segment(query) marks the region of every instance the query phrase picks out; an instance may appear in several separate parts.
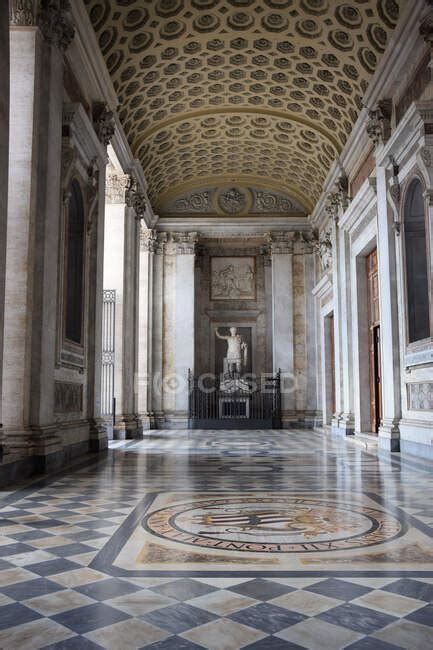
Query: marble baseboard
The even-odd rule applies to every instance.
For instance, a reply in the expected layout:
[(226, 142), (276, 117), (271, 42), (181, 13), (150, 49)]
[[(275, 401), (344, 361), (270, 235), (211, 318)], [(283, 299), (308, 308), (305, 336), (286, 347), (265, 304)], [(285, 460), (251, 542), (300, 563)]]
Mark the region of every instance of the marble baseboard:
[(433, 445), (429, 445), (417, 442), (401, 439), (398, 441), (400, 444), (400, 452), (404, 454), (406, 453), (412, 455), (433, 460)]
[(91, 450), (90, 440), (86, 440), (64, 446), (60, 451), (45, 455), (33, 455), (21, 458), (15, 458), (11, 459), (6, 456), (0, 466), (0, 488), (22, 480), (38, 474), (52, 474), (69, 465), (75, 460), (89, 453), (89, 451), (102, 451), (108, 448), (108, 441), (106, 446), (99, 449)]

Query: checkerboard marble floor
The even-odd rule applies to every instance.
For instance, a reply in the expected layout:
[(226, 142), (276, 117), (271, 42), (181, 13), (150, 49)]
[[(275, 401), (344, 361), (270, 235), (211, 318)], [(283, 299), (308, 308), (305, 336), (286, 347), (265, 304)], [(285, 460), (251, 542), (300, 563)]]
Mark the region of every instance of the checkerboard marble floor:
[(433, 648), (433, 545), (432, 464), (424, 460), (363, 450), (353, 443), (311, 432), (247, 431), (241, 432), (157, 431), (138, 441), (114, 442), (106, 457), (89, 457), (62, 474), (29, 482), (0, 493), (0, 648), (33, 649), (151, 648), (158, 650), (226, 649), (275, 650), (288, 648), (379, 650)]

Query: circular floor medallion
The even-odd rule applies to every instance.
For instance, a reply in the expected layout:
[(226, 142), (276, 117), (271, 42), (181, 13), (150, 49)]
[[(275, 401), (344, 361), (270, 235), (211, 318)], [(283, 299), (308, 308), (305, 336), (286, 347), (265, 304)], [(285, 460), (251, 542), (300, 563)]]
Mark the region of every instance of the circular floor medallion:
[(165, 539), (188, 545), (228, 551), (242, 551), (260, 553), (299, 553), (346, 550), (365, 547), (388, 542), (403, 534), (405, 530), (404, 524), (388, 513), (362, 505), (330, 500), (283, 495), (279, 496), (235, 496), (227, 498), (212, 498), (173, 505), (150, 513), (143, 520), (143, 527), (151, 533)]

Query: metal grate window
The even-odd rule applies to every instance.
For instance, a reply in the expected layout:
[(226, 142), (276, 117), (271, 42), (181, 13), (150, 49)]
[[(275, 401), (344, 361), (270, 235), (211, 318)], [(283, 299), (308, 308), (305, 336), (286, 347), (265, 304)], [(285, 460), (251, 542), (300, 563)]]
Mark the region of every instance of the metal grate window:
[(103, 290), (102, 335), (102, 366), (101, 389), (101, 416), (113, 416), (114, 387), (115, 347), (115, 314), (116, 290)]

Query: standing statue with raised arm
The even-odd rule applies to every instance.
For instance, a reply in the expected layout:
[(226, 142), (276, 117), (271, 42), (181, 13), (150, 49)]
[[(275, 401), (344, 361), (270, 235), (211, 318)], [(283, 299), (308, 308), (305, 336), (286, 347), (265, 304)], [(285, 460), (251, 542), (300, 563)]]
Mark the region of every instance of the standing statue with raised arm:
[(215, 333), (218, 338), (227, 341), (227, 353), (224, 359), (224, 375), (228, 375), (233, 376), (235, 372), (240, 376), (247, 363), (248, 347), (242, 336), (237, 333), (237, 327), (230, 327), (230, 336), (221, 335), (219, 332), (219, 328), (216, 328)]

